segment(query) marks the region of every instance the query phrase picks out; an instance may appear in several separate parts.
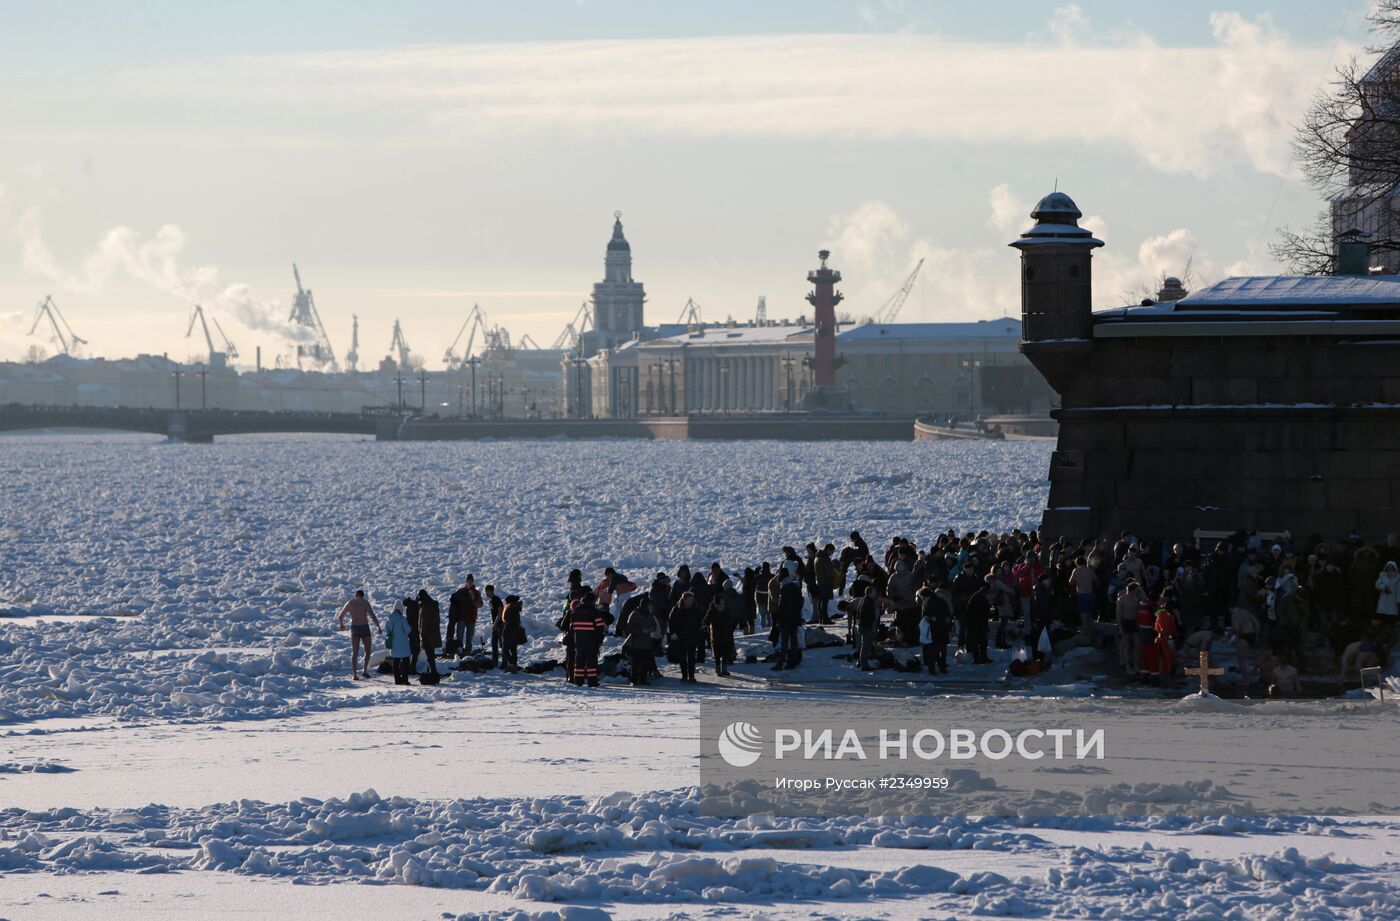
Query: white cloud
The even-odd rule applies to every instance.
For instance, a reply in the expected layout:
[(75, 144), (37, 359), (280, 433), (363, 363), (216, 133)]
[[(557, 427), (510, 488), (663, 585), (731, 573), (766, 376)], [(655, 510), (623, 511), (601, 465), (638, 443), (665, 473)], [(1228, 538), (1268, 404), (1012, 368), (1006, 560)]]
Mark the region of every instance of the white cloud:
[[(925, 34), (802, 35), (458, 45), (249, 57), (130, 72), (107, 80), (103, 92), (155, 102), (176, 100), (205, 109), (240, 102), (282, 112), (302, 107), (322, 118), (342, 114), (366, 130), (393, 122), (403, 137), (402, 118), (412, 119), (421, 138), (546, 129), (614, 135), (630, 133), (686, 138), (911, 139), (1111, 146), (1127, 148), (1162, 171), (1208, 174), (1240, 159), (1259, 170), (1278, 174), (1288, 168), (1288, 124), (1302, 111), (1328, 56), (1328, 48), (1291, 42), (1269, 21), (1222, 12), (1211, 16), (1214, 42), (1200, 47), (1162, 47), (1145, 34), (1118, 35), (1086, 44), (972, 42)], [(1080, 33), (1084, 19), (1071, 5), (1056, 13), (1062, 36)]]
[(1087, 30), (1089, 22), (1081, 7), (1076, 4), (1071, 4), (1055, 9), (1049, 21), (1049, 30), (1059, 44), (1065, 46), (1073, 46), (1077, 44), (1082, 33)]
[[(872, 201), (833, 221), (828, 231), (834, 266), (844, 272), (843, 288), (848, 297), (843, 307), (856, 317), (870, 316), (898, 289), (919, 257), (926, 259), (914, 292), (899, 318), (903, 320), (970, 320), (1019, 315), (1020, 299), (1016, 255), (1000, 241), (975, 246), (943, 247), (924, 237), (913, 237), (908, 223), (885, 202)], [(1223, 278), (1190, 229), (1179, 228), (1143, 239), (1135, 250), (1123, 240), (1113, 247), (1096, 251), (1094, 262), (1094, 301), (1097, 308), (1119, 307), (1157, 290), (1162, 275), (1181, 275), (1189, 264), (1193, 288)], [(1007, 184), (990, 189), (987, 222), (1007, 240), (1030, 226), (1030, 204), (1019, 198)], [(1090, 215), (1080, 222), (1101, 235), (1102, 221)], [(1240, 274), (1232, 264), (1224, 274)]]
[(289, 323), (280, 304), (257, 297), (246, 283), (224, 284), (216, 265), (182, 267), (180, 257), (186, 241), (184, 232), (175, 224), (162, 225), (152, 237), (145, 239), (129, 227), (117, 227), (108, 231), (82, 262), (79, 271), (63, 269), (43, 238), (38, 209), (30, 208), (24, 213), (16, 229), (21, 241), (21, 261), (25, 271), (54, 283), (62, 291), (90, 295), (102, 294), (117, 279), (135, 282), (175, 298), (186, 306), (201, 303), (209, 313), (230, 317), (249, 330), (272, 333), (286, 342), (306, 342), (315, 340), (311, 330)]
[(991, 210), (987, 223), (1001, 235), (1009, 239), (1024, 231), (1030, 224), (1029, 214), (1032, 208), (1030, 203), (1019, 198), (1012, 193), (1009, 184), (1001, 183), (993, 188), (988, 196)]

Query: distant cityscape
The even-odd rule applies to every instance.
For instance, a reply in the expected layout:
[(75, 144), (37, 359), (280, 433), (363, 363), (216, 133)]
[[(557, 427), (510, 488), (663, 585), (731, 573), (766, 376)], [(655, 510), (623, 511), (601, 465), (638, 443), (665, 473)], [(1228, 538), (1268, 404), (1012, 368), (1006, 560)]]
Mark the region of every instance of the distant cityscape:
[(23, 362), (0, 363), (0, 403), (101, 407), (180, 408), (346, 413), (393, 410), (424, 416), (512, 419), (579, 418), (610, 419), (701, 414), (745, 414), (827, 410), (972, 419), (1003, 413), (1048, 413), (1054, 394), (1018, 349), (1022, 322), (1017, 318), (945, 323), (900, 323), (897, 318), (923, 264), (916, 265), (903, 286), (868, 316), (837, 313), (829, 331), (835, 353), (825, 358), (833, 382), (816, 385), (817, 316), (770, 321), (762, 296), (750, 321), (706, 321), (694, 300), (674, 322), (645, 322), (645, 286), (632, 275), (632, 253), (618, 212), (605, 250), (604, 276), (555, 341), (543, 348), (526, 336), (516, 341), (475, 305), (442, 356), (442, 370), (430, 370), (395, 320), (389, 352), (370, 368), (362, 361), (358, 316), (352, 319), (352, 340), (343, 356), (336, 356), (312, 293), (294, 264), (295, 291), (289, 321), (301, 340), (287, 354), (242, 356), (216, 319), (197, 305), (192, 308), (186, 336), (205, 343), (204, 357), (189, 363), (150, 353), (124, 359), (82, 357), (84, 345), (51, 297), (39, 302), (31, 334), (49, 336), (58, 353), (47, 357), (37, 345)]

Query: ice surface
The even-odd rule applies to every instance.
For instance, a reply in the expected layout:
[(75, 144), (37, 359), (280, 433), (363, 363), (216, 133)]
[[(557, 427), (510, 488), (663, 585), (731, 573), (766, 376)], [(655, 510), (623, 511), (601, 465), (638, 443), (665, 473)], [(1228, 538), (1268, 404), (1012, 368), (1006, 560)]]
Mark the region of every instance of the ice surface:
[[(897, 532), (927, 536), (943, 528), (1032, 526), (1044, 502), (1049, 448), (1043, 444), (614, 442), (391, 444), (339, 439), (222, 439), (214, 445), (171, 445), (143, 438), (54, 438), (0, 440), (0, 560), (0, 616), (0, 653), (0, 723), (75, 716), (209, 720), (263, 718), (373, 703), (375, 698), (332, 696), (348, 679), (344, 635), (334, 633), (334, 614), (357, 586), (386, 614), (394, 599), (426, 586), (441, 602), (468, 572), (524, 599), (529, 643), (520, 658), (559, 656), (553, 622), (568, 569), (581, 566), (591, 582), (610, 564), (639, 580), (679, 564), (735, 566), (776, 558), (781, 545), (840, 540), (854, 527), (879, 540)], [(74, 622), (31, 619), (39, 615), (122, 615)]]
[[(0, 439), (0, 735), (8, 746), (0, 770), (0, 918), (150, 918), (159, 907), (192, 917), (359, 915), (589, 921), (610, 917), (991, 917), (1256, 919), (1400, 917), (1400, 833), (1395, 822), (1233, 817), (1216, 821), (1079, 816), (1055, 820), (702, 818), (692, 787), (697, 719), (693, 692), (582, 692), (553, 681), (455, 675), (439, 688), (352, 685), (331, 616), (352, 588), (363, 584), (379, 605), (425, 585), (441, 598), (468, 570), (524, 597), (532, 644), (523, 657), (552, 655), (554, 600), (568, 568), (618, 565), (637, 579), (679, 563), (739, 565), (772, 556), (781, 544), (838, 539), (854, 526), (880, 542), (899, 532), (924, 539), (937, 529), (1032, 526), (1044, 502), (1048, 446), (1036, 442), (407, 444), (308, 438), (222, 439), (214, 445), (169, 445), (138, 437)], [(789, 693), (824, 693), (838, 705), (853, 683), (813, 649)], [(1063, 668), (1035, 692), (1082, 697), (1093, 687)], [(733, 682), (711, 682), (699, 694), (750, 694), (766, 684), (738, 667)], [(897, 700), (917, 676), (875, 676), (855, 691), (884, 680)]]

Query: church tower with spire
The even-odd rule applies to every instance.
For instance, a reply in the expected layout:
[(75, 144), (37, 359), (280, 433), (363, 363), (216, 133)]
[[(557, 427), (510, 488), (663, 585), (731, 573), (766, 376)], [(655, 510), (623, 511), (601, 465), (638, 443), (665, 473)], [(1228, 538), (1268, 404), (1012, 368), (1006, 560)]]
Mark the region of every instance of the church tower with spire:
[(603, 341), (600, 345), (607, 347), (629, 340), (643, 330), (644, 286), (632, 278), (632, 256), (629, 244), (624, 235), (620, 211), (614, 213), (615, 219), (612, 236), (607, 245), (604, 280), (594, 284), (592, 297), (594, 326)]

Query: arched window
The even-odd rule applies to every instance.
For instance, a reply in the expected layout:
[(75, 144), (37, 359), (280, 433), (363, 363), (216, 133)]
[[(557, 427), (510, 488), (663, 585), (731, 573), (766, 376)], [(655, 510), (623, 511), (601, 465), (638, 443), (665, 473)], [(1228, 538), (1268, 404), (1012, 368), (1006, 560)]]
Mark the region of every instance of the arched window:
[(971, 418), (973, 411), (973, 402), (972, 383), (970, 377), (963, 375), (955, 381), (953, 389), (954, 403), (957, 412), (966, 418)]
[(885, 376), (879, 384), (879, 399), (877, 409), (884, 411), (891, 411), (899, 408), (901, 391), (899, 383), (892, 376)]
[(937, 389), (933, 380), (925, 375), (916, 383), (915, 392), (916, 408), (920, 411), (931, 411), (934, 407), (937, 394)]
[(859, 408), (861, 404), (861, 396), (862, 386), (860, 380), (854, 377), (849, 377), (844, 384), (844, 389), (852, 408)]

